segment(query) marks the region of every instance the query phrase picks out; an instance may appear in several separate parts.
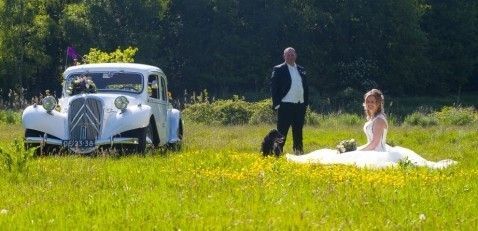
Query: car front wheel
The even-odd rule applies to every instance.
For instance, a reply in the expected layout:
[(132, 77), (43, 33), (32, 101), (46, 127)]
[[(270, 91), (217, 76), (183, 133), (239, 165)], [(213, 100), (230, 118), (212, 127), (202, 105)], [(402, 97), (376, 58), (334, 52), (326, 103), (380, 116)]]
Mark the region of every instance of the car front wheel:
[(152, 144), (153, 140), (154, 140), (153, 131), (150, 123), (147, 127), (141, 128), (136, 130), (136, 138), (138, 138), (138, 142), (136, 150), (136, 152), (140, 153), (144, 153), (148, 144)]

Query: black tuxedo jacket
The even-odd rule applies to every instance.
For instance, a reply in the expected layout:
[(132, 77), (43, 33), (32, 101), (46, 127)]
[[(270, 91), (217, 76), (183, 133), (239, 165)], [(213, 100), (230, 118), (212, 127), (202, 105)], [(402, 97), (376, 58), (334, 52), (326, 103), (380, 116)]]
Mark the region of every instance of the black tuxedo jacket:
[[(286, 95), (289, 91), (291, 87), (291, 77), (288, 68), (287, 64), (285, 62), (281, 64), (274, 67), (273, 70), (271, 80), (271, 91), (273, 104), (271, 108), (275, 109), (275, 107), (281, 103), (281, 101)], [(297, 65), (297, 68), (302, 80), (302, 84), (304, 92), (304, 103), (306, 106), (309, 104), (308, 95), (308, 85), (306, 76), (306, 72), (302, 66)]]

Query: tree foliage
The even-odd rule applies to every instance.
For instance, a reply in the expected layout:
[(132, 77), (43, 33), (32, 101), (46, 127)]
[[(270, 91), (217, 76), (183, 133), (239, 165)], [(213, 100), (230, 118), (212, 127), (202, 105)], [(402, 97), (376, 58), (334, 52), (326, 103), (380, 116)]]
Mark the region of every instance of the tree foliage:
[[(208, 89), (214, 97), (253, 92), (268, 95), (268, 79), (273, 66), (282, 62), (282, 52), (285, 47), (295, 47), (299, 56), (298, 62), (308, 69), (312, 93), (322, 96), (363, 91), (372, 87), (382, 88), (387, 94), (445, 94), (478, 89), (478, 2), (467, 0), (387, 0), (383, 1), (363, 0), (325, 0), (321, 1), (307, 0), (248, 1), (224, 0), (48, 0), (24, 1), (0, 0), (0, 89), (23, 87), (33, 94), (49, 89), (59, 89), (58, 77), (66, 66), (73, 62), (66, 55), (66, 48), (71, 45), (81, 54), (86, 54), (88, 62), (122, 61), (128, 62), (132, 61), (160, 66), (171, 80), (170, 85), (174, 92)], [(112, 51), (120, 47), (134, 47), (138, 49), (105, 53), (100, 51)]]
[(139, 48), (135, 48), (129, 47), (123, 50), (119, 48), (112, 52), (108, 53), (104, 51), (99, 50), (95, 48), (91, 48), (88, 54), (87, 54), (83, 57), (83, 61), (86, 63), (113, 63), (117, 62), (122, 63), (133, 63), (135, 55)]

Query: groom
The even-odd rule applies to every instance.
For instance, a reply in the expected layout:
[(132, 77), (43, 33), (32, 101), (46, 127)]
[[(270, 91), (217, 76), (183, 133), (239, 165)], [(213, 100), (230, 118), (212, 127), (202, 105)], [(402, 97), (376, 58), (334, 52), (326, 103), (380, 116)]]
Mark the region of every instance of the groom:
[(284, 63), (276, 66), (273, 69), (271, 80), (271, 89), (273, 105), (273, 109), (278, 111), (278, 115), (277, 128), (280, 133), (284, 135), (284, 141), (282, 145), (283, 147), (290, 126), (292, 128), (294, 154), (303, 154), (303, 128), (306, 108), (308, 104), (308, 87), (304, 68), (296, 64), (297, 54), (293, 47), (287, 47), (283, 53)]

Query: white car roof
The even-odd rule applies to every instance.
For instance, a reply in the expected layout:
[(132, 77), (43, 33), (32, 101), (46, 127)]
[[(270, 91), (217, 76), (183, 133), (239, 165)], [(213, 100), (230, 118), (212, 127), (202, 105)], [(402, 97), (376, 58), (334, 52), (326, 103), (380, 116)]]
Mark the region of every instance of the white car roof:
[(133, 63), (98, 63), (96, 64), (87, 64), (68, 67), (65, 71), (64, 74), (65, 77), (71, 73), (78, 72), (84, 72), (91, 71), (89, 72), (98, 71), (122, 71), (145, 72), (150, 72), (154, 71), (163, 73), (161, 69), (155, 66), (143, 64)]

